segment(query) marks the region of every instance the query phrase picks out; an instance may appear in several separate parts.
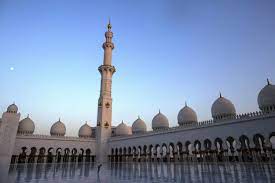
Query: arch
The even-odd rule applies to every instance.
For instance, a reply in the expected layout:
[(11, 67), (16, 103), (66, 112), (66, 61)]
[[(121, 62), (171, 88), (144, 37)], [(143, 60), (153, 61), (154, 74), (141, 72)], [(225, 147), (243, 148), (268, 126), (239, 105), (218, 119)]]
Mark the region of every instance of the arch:
[(175, 159), (174, 160), (175, 156), (174, 158), (175, 153), (179, 152), (178, 151), (177, 147), (176, 149), (174, 143), (170, 142), (168, 148), (168, 156), (170, 157), (168, 157), (170, 161), (174, 161)]
[(44, 160), (46, 149), (43, 147), (42, 146), (39, 150), (38, 159), (37, 158), (37, 163), (44, 163)]
[(133, 161), (136, 161), (137, 159), (137, 150), (135, 146), (133, 147), (132, 147)]
[(263, 135), (259, 134), (255, 134), (253, 137), (253, 141), (255, 146), (255, 149), (259, 151), (259, 150), (263, 150), (264, 146), (265, 139)]
[(75, 148), (73, 148), (71, 152), (71, 162), (75, 162), (77, 158), (77, 149)]
[(146, 155), (147, 153), (147, 146), (145, 144), (143, 147), (143, 155)]
[(185, 149), (187, 153), (189, 151), (189, 147), (191, 144), (191, 142), (190, 141), (186, 141), (185, 144)]
[(183, 150), (183, 146), (181, 142), (177, 142), (177, 148), (179, 153), (181, 154)]
[(210, 139), (205, 139), (204, 142), (204, 149), (207, 150), (211, 150), (212, 145), (212, 141), (211, 143)]
[(47, 151), (47, 163), (52, 163), (53, 161), (53, 154), (52, 153), (53, 147), (50, 147)]
[(161, 153), (162, 159), (165, 163), (167, 160), (167, 155), (169, 151), (167, 146), (164, 142), (161, 147)]
[(155, 147), (155, 155), (157, 159), (157, 161), (160, 161), (161, 155), (161, 148), (159, 144), (156, 144)]
[(228, 149), (231, 149), (229, 150), (234, 151), (235, 150), (236, 142), (234, 138), (230, 136), (226, 138), (227, 145)]
[(61, 158), (62, 154), (61, 156), (62, 150), (60, 147), (56, 149), (56, 161), (57, 163), (61, 162)]
[(201, 151), (201, 142), (199, 140), (195, 140), (194, 145), (195, 151)]
[(122, 155), (122, 148), (120, 146), (119, 151), (119, 155)]
[(85, 150), (85, 160), (86, 162), (90, 162), (91, 160), (91, 150), (89, 148)]
[(170, 142), (169, 145), (169, 152), (173, 153), (177, 150), (175, 150), (175, 146), (174, 143)]
[(215, 146), (217, 151), (220, 152), (222, 149), (223, 151), (223, 142), (221, 138), (217, 138), (214, 140), (214, 144)]
[(88, 148), (87, 150), (86, 148), (86, 152), (85, 150), (86, 155), (90, 155), (91, 154), (91, 150)]
[(22, 152), (19, 154), (18, 163), (25, 163), (25, 162), (27, 155), (26, 153), (27, 147), (25, 147), (25, 146), (21, 148)]
[(63, 162), (68, 162), (69, 161), (70, 149), (68, 148), (66, 148), (64, 149)]
[(250, 149), (249, 142), (249, 138), (245, 135), (241, 135), (239, 138), (239, 140), (241, 144), (239, 145), (241, 145), (241, 149), (243, 150)]
[(132, 150), (131, 147), (128, 147), (128, 154), (132, 154)]
[(125, 146), (123, 149), (123, 155), (126, 155), (127, 153), (127, 148)]
[(80, 153), (78, 155), (78, 160), (76, 161), (81, 162), (83, 161), (84, 153), (84, 149), (82, 148), (78, 149), (80, 150)]
[(34, 163), (35, 161), (36, 154), (37, 150), (36, 147), (32, 147), (31, 150), (28, 160), (28, 163)]
[(149, 162), (150, 161), (154, 161), (153, 156), (154, 158), (154, 147), (151, 143), (148, 148), (148, 154), (149, 152), (148, 157)]
[(62, 152), (62, 149), (60, 147), (56, 149), (56, 153), (61, 152)]
[(75, 148), (73, 148), (71, 153), (73, 154), (71, 155), (76, 155), (77, 153), (77, 149)]
[(54, 147), (50, 147), (47, 152), (50, 153), (48, 152), (52, 152), (53, 148)]

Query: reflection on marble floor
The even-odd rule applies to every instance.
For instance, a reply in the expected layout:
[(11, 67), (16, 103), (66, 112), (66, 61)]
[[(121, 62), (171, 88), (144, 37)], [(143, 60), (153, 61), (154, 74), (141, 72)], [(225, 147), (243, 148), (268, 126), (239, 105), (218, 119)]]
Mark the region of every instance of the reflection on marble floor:
[(201, 163), (141, 163), (116, 163), (103, 165), (102, 169), (99, 176), (97, 176), (97, 168), (96, 164), (69, 164), (37, 164), (15, 165), (11, 165), (9, 172), (10, 179), (14, 182), (206, 182), (228, 182), (232, 183), (237, 182), (275, 182), (275, 164), (251, 163), (221, 163), (217, 164)]

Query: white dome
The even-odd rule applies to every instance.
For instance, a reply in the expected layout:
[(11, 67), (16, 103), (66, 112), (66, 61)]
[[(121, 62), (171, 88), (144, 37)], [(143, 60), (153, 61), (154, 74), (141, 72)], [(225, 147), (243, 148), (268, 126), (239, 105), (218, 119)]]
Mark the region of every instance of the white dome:
[(64, 124), (60, 121), (60, 118), (59, 121), (55, 122), (52, 126), (50, 132), (51, 135), (54, 136), (64, 136), (66, 132), (66, 128)]
[(236, 111), (234, 106), (232, 102), (229, 100), (221, 96), (221, 93), (220, 96), (213, 104), (211, 109), (212, 117), (215, 119), (229, 118), (236, 115)]
[(18, 131), (18, 133), (25, 134), (33, 134), (33, 133), (35, 129), (35, 125), (33, 121), (29, 118), (29, 114), (27, 117), (19, 122)]
[(8, 106), (7, 111), (9, 113), (17, 113), (18, 111), (18, 107), (14, 104), (10, 104), (12, 105)]
[(164, 115), (159, 111), (160, 112), (156, 115), (154, 117), (152, 121), (152, 128), (153, 130), (162, 129), (169, 128), (169, 122), (166, 116)]
[(267, 84), (259, 93), (258, 96), (258, 104), (260, 109), (264, 111), (268, 111), (273, 109), (274, 111), (275, 107), (275, 85), (273, 85), (267, 80), (268, 83)]
[(143, 133), (147, 131), (147, 127), (144, 121), (138, 117), (138, 119), (134, 121), (134, 123), (132, 125), (132, 131), (134, 134), (139, 133)]
[(86, 122), (85, 124), (81, 126), (78, 133), (79, 137), (86, 138), (88, 138), (92, 136), (92, 129)]
[(181, 125), (189, 124), (193, 123), (197, 123), (197, 116), (195, 111), (191, 108), (185, 104), (185, 108), (184, 106), (179, 112), (177, 117), (178, 121), (178, 124)]
[(118, 136), (131, 135), (132, 133), (132, 132), (130, 128), (131, 127), (129, 127), (125, 124), (124, 124), (123, 120), (116, 128), (115, 131), (117, 136), (118, 134)]

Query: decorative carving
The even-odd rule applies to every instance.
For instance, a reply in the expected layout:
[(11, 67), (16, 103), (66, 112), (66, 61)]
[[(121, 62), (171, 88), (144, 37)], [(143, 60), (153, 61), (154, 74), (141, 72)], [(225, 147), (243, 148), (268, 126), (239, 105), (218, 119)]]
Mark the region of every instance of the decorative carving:
[(109, 108), (110, 107), (110, 103), (108, 102), (105, 104), (106, 108)]
[(104, 123), (104, 127), (107, 128), (109, 127), (109, 123), (107, 121)]

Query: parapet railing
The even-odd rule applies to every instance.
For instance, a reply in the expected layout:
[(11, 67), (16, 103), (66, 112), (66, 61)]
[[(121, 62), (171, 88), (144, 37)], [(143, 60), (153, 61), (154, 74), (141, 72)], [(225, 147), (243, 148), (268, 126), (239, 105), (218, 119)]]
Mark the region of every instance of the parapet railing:
[(48, 139), (54, 139), (69, 140), (74, 140), (87, 141), (96, 140), (93, 138), (83, 138), (72, 136), (53, 136), (49, 135), (37, 134), (19, 134), (18, 132), (17, 137), (28, 138), (28, 137), (33, 138)]

